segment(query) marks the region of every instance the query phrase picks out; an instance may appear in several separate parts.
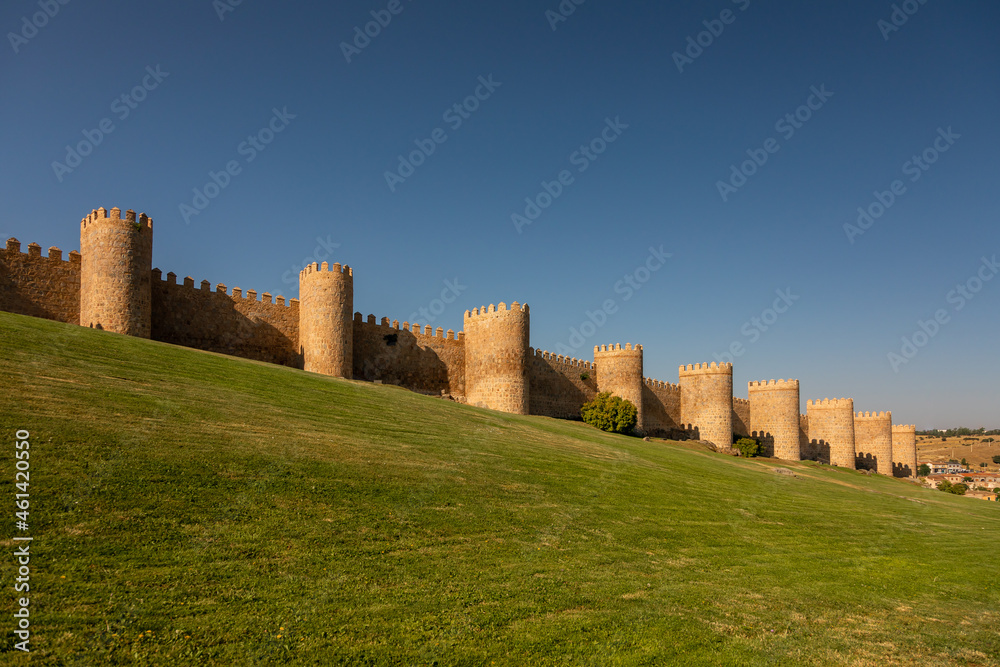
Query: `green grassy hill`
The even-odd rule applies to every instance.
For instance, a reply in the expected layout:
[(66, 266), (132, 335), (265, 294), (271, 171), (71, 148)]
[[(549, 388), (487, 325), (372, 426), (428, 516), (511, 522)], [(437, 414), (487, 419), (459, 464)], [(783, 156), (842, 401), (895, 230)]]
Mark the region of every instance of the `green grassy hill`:
[[(11, 519), (0, 536), (5, 554), (13, 552), (14, 431), (31, 430), (32, 664), (689, 665), (1000, 665), (1000, 506), (919, 488), (911, 483), (806, 463), (733, 459), (689, 446), (606, 435), (581, 424), (495, 413), (382, 386), (340, 380), (2, 313), (0, 320), (0, 492)], [(3, 663), (29, 665), (28, 657), (12, 651), (14, 559), (1, 556)], [(795, 477), (774, 473), (779, 465), (794, 471)]]

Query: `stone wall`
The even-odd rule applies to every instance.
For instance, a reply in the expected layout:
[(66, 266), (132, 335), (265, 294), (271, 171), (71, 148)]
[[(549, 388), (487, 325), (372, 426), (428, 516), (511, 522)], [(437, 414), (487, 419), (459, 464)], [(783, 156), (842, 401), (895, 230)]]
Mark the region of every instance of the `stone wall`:
[(240, 288), (233, 288), (231, 297), (222, 283), (213, 292), (209, 282), (204, 280), (196, 290), (193, 278), (188, 277), (178, 286), (175, 274), (169, 273), (165, 282), (158, 269), (152, 272), (152, 338), (159, 341), (213, 352), (300, 368), (302, 364), (299, 348), (299, 303), (294, 299), (286, 305), (284, 297), (279, 297), (276, 304), (266, 292), (261, 300), (254, 290), (248, 290), (245, 296)]
[(643, 353), (641, 344), (634, 347), (628, 342), (623, 349), (621, 344), (597, 346), (594, 351), (594, 361), (598, 373), (597, 384), (599, 393), (610, 393), (631, 402), (637, 409), (636, 431), (641, 434), (645, 433), (643, 402)]
[(5, 249), (0, 249), (0, 310), (72, 324), (80, 324), (80, 283), (81, 255), (76, 252), (70, 252), (68, 261), (62, 259), (62, 250), (54, 247), (48, 250), (47, 256), (42, 256), (41, 247), (33, 243), (29, 245), (27, 254), (21, 253), (21, 243), (15, 239), (8, 239)]
[(450, 394), (458, 400), (465, 400), (465, 345), (462, 332), (456, 336), (453, 330), (444, 332), (442, 328), (421, 327), (404, 322), (401, 328), (398, 320), (391, 323), (384, 317), (379, 324), (373, 314), (363, 321), (360, 313), (355, 313), (353, 321), (353, 378), (401, 386), (422, 393), (435, 395)]
[(854, 469), (856, 464), (855, 457), (855, 444), (853, 398), (841, 398), (807, 402), (808, 429), (812, 452), (826, 452), (830, 464)]
[(893, 462), (892, 447), (893, 439), (891, 417), (891, 412), (875, 412), (855, 413), (854, 421), (856, 458), (856, 468), (876, 471), (882, 475), (893, 476)]
[(733, 397), (732, 429), (735, 435), (742, 437), (751, 437), (751, 408), (749, 400)]
[(303, 368), (307, 371), (336, 377), (351, 378), (353, 370), (352, 326), (353, 300), (353, 271), (347, 266), (324, 262), (320, 266), (317, 262), (305, 267), (300, 273), (300, 319), (299, 348), (303, 358)]
[(593, 363), (529, 348), (528, 376), (529, 380), (529, 406), (530, 414), (564, 419), (581, 420), (580, 410), (583, 404), (594, 399), (598, 393), (596, 372)]
[(681, 418), (693, 438), (709, 442), (721, 447), (731, 447), (733, 434), (732, 421), (733, 407), (732, 378), (732, 363), (719, 364), (711, 363), (681, 366), (679, 370), (679, 383), (681, 387)]
[(152, 220), (142, 213), (137, 219), (135, 211), (128, 210), (124, 218), (117, 207), (107, 211), (102, 208), (96, 209), (81, 221), (81, 247), (80, 322), (82, 326), (143, 338), (150, 338), (152, 313), (151, 286), (153, 236)]
[(801, 460), (799, 401), (799, 380), (782, 380), (766, 382), (749, 382), (748, 387), (751, 432), (762, 442), (765, 455), (785, 460)]
[(659, 437), (679, 439), (687, 437), (687, 431), (682, 427), (681, 414), (681, 390), (679, 385), (662, 382), (655, 379), (645, 378), (643, 389), (644, 416), (647, 433)]
[(907, 477), (912, 478), (917, 476), (917, 453), (915, 429), (915, 425), (892, 425), (892, 445), (893, 475), (897, 477)]
[(469, 404), (514, 414), (529, 414), (528, 354), (530, 335), (530, 316), (528, 306), (513, 302), (509, 310), (504, 302), (494, 306), (484, 307), (465, 312), (464, 323), (466, 370), (466, 397)]

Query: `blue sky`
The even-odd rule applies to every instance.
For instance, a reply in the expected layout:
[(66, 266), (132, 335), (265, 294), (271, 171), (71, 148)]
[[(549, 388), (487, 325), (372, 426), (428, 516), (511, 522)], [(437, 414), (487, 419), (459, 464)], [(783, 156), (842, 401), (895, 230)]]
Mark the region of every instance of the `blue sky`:
[[(745, 397), (747, 380), (798, 377), (806, 398), (853, 396), (857, 410), (892, 410), (897, 424), (1000, 427), (999, 281), (989, 261), (1000, 252), (997, 152), (1000, 110), (1000, 5), (983, 1), (896, 3), (846, 0), (805, 3), (750, 0), (661, 3), (592, 1), (545, 2), (447, 3), (344, 0), (329, 6), (261, 0), (173, 3), (10, 1), (0, 9), (2, 98), (0, 181), (4, 192), (0, 234), (68, 250), (79, 248), (77, 222), (93, 208), (117, 206), (147, 212), (155, 221), (154, 265), (184, 277), (297, 296), (296, 272), (316, 249), (355, 268), (355, 310), (404, 321), (452, 288), (461, 294), (428, 324), (460, 330), (465, 308), (514, 299), (531, 304), (533, 346), (591, 359), (595, 343), (642, 343), (647, 376), (676, 383), (678, 365), (723, 359), (735, 343), (734, 394)], [(882, 215), (851, 232), (860, 207)], [(425, 149), (412, 173), (399, 162), (419, 148)], [(84, 157), (66, 156), (83, 142)], [(548, 207), (531, 211), (526, 197)]]

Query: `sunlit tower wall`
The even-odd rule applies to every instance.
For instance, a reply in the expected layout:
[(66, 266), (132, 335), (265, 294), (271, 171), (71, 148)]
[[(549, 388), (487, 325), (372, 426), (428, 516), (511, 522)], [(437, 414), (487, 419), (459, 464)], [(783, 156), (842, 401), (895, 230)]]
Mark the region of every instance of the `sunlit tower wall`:
[(497, 306), (482, 307), (464, 313), (465, 371), (466, 399), (469, 404), (514, 414), (529, 414), (529, 386), (528, 375), (530, 320), (529, 306), (513, 302), (509, 308), (502, 302)]
[(808, 434), (812, 443), (825, 443), (829, 448), (830, 464), (855, 469), (855, 441), (853, 399), (849, 398), (834, 399), (813, 400), (807, 401)]
[(892, 444), (893, 472), (894, 476), (914, 478), (917, 476), (917, 454), (915, 425), (894, 425), (892, 427)]
[(758, 438), (764, 446), (765, 454), (779, 459), (796, 461), (801, 459), (800, 442), (799, 381), (779, 379), (766, 382), (748, 382), (748, 395), (750, 403), (750, 426), (753, 437)]
[(863, 464), (866, 468), (875, 470), (881, 475), (893, 476), (893, 451), (892, 446), (893, 438), (892, 431), (891, 412), (867, 412), (855, 414), (855, 439), (858, 462)]
[(353, 378), (353, 271), (350, 267), (325, 263), (307, 265), (300, 273), (299, 324), (299, 343), (305, 371), (347, 379)]
[(143, 213), (137, 219), (134, 211), (128, 210), (122, 219), (120, 209), (116, 207), (107, 212), (104, 208), (94, 209), (81, 223), (80, 325), (87, 327), (143, 338), (150, 338), (152, 317), (151, 275), (152, 271), (152, 220)]
[(627, 342), (624, 348), (620, 344), (596, 346), (594, 352), (598, 392), (609, 392), (633, 403), (637, 410), (637, 423), (636, 428), (640, 433), (645, 431), (643, 416), (643, 349), (641, 345), (634, 346)]
[(732, 416), (733, 406), (732, 363), (713, 363), (696, 364), (679, 367), (679, 382), (681, 389), (681, 421), (690, 434), (696, 435), (698, 439), (709, 442), (721, 447), (730, 447), (733, 442)]

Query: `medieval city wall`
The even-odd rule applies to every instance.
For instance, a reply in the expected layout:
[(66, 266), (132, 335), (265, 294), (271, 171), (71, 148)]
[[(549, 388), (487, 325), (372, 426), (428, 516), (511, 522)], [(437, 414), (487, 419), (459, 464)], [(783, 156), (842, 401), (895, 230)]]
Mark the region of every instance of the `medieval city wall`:
[(866, 412), (855, 414), (854, 422), (856, 455), (856, 468), (871, 470), (884, 475), (893, 476), (892, 453), (893, 438), (892, 431), (891, 412)]
[(583, 404), (594, 399), (598, 393), (597, 382), (597, 370), (593, 363), (529, 348), (528, 378), (529, 382), (529, 414), (565, 419), (581, 420), (580, 410)]
[(432, 327), (395, 320), (391, 324), (387, 317), (378, 322), (373, 314), (363, 321), (360, 313), (355, 313), (353, 321), (353, 378), (401, 386), (422, 393), (436, 395), (448, 394), (461, 401), (465, 396), (465, 344), (463, 334)]
[(751, 405), (750, 400), (734, 397), (733, 402), (732, 423), (733, 433), (741, 437), (750, 437), (752, 432), (751, 425)]
[(80, 287), (81, 255), (70, 251), (68, 260), (64, 260), (62, 250), (53, 247), (43, 256), (41, 247), (34, 243), (28, 245), (26, 253), (22, 253), (20, 241), (9, 238), (4, 249), (0, 249), (0, 310), (72, 324), (80, 324)]
[(268, 292), (260, 296), (254, 291), (233, 287), (231, 295), (224, 284), (218, 284), (213, 291), (208, 281), (202, 281), (197, 288), (190, 276), (179, 285), (175, 274), (169, 272), (164, 280), (159, 270), (154, 270), (152, 277), (152, 339), (163, 342), (250, 359), (301, 368), (301, 357), (299, 353), (299, 302), (294, 299), (286, 303), (284, 297), (278, 297), (276, 303)]
[(670, 438), (682, 438), (687, 436), (687, 432), (683, 427), (681, 417), (681, 390), (679, 384), (672, 384), (649, 378), (644, 378), (644, 382), (642, 398), (644, 405), (644, 413), (647, 432), (652, 435)]

